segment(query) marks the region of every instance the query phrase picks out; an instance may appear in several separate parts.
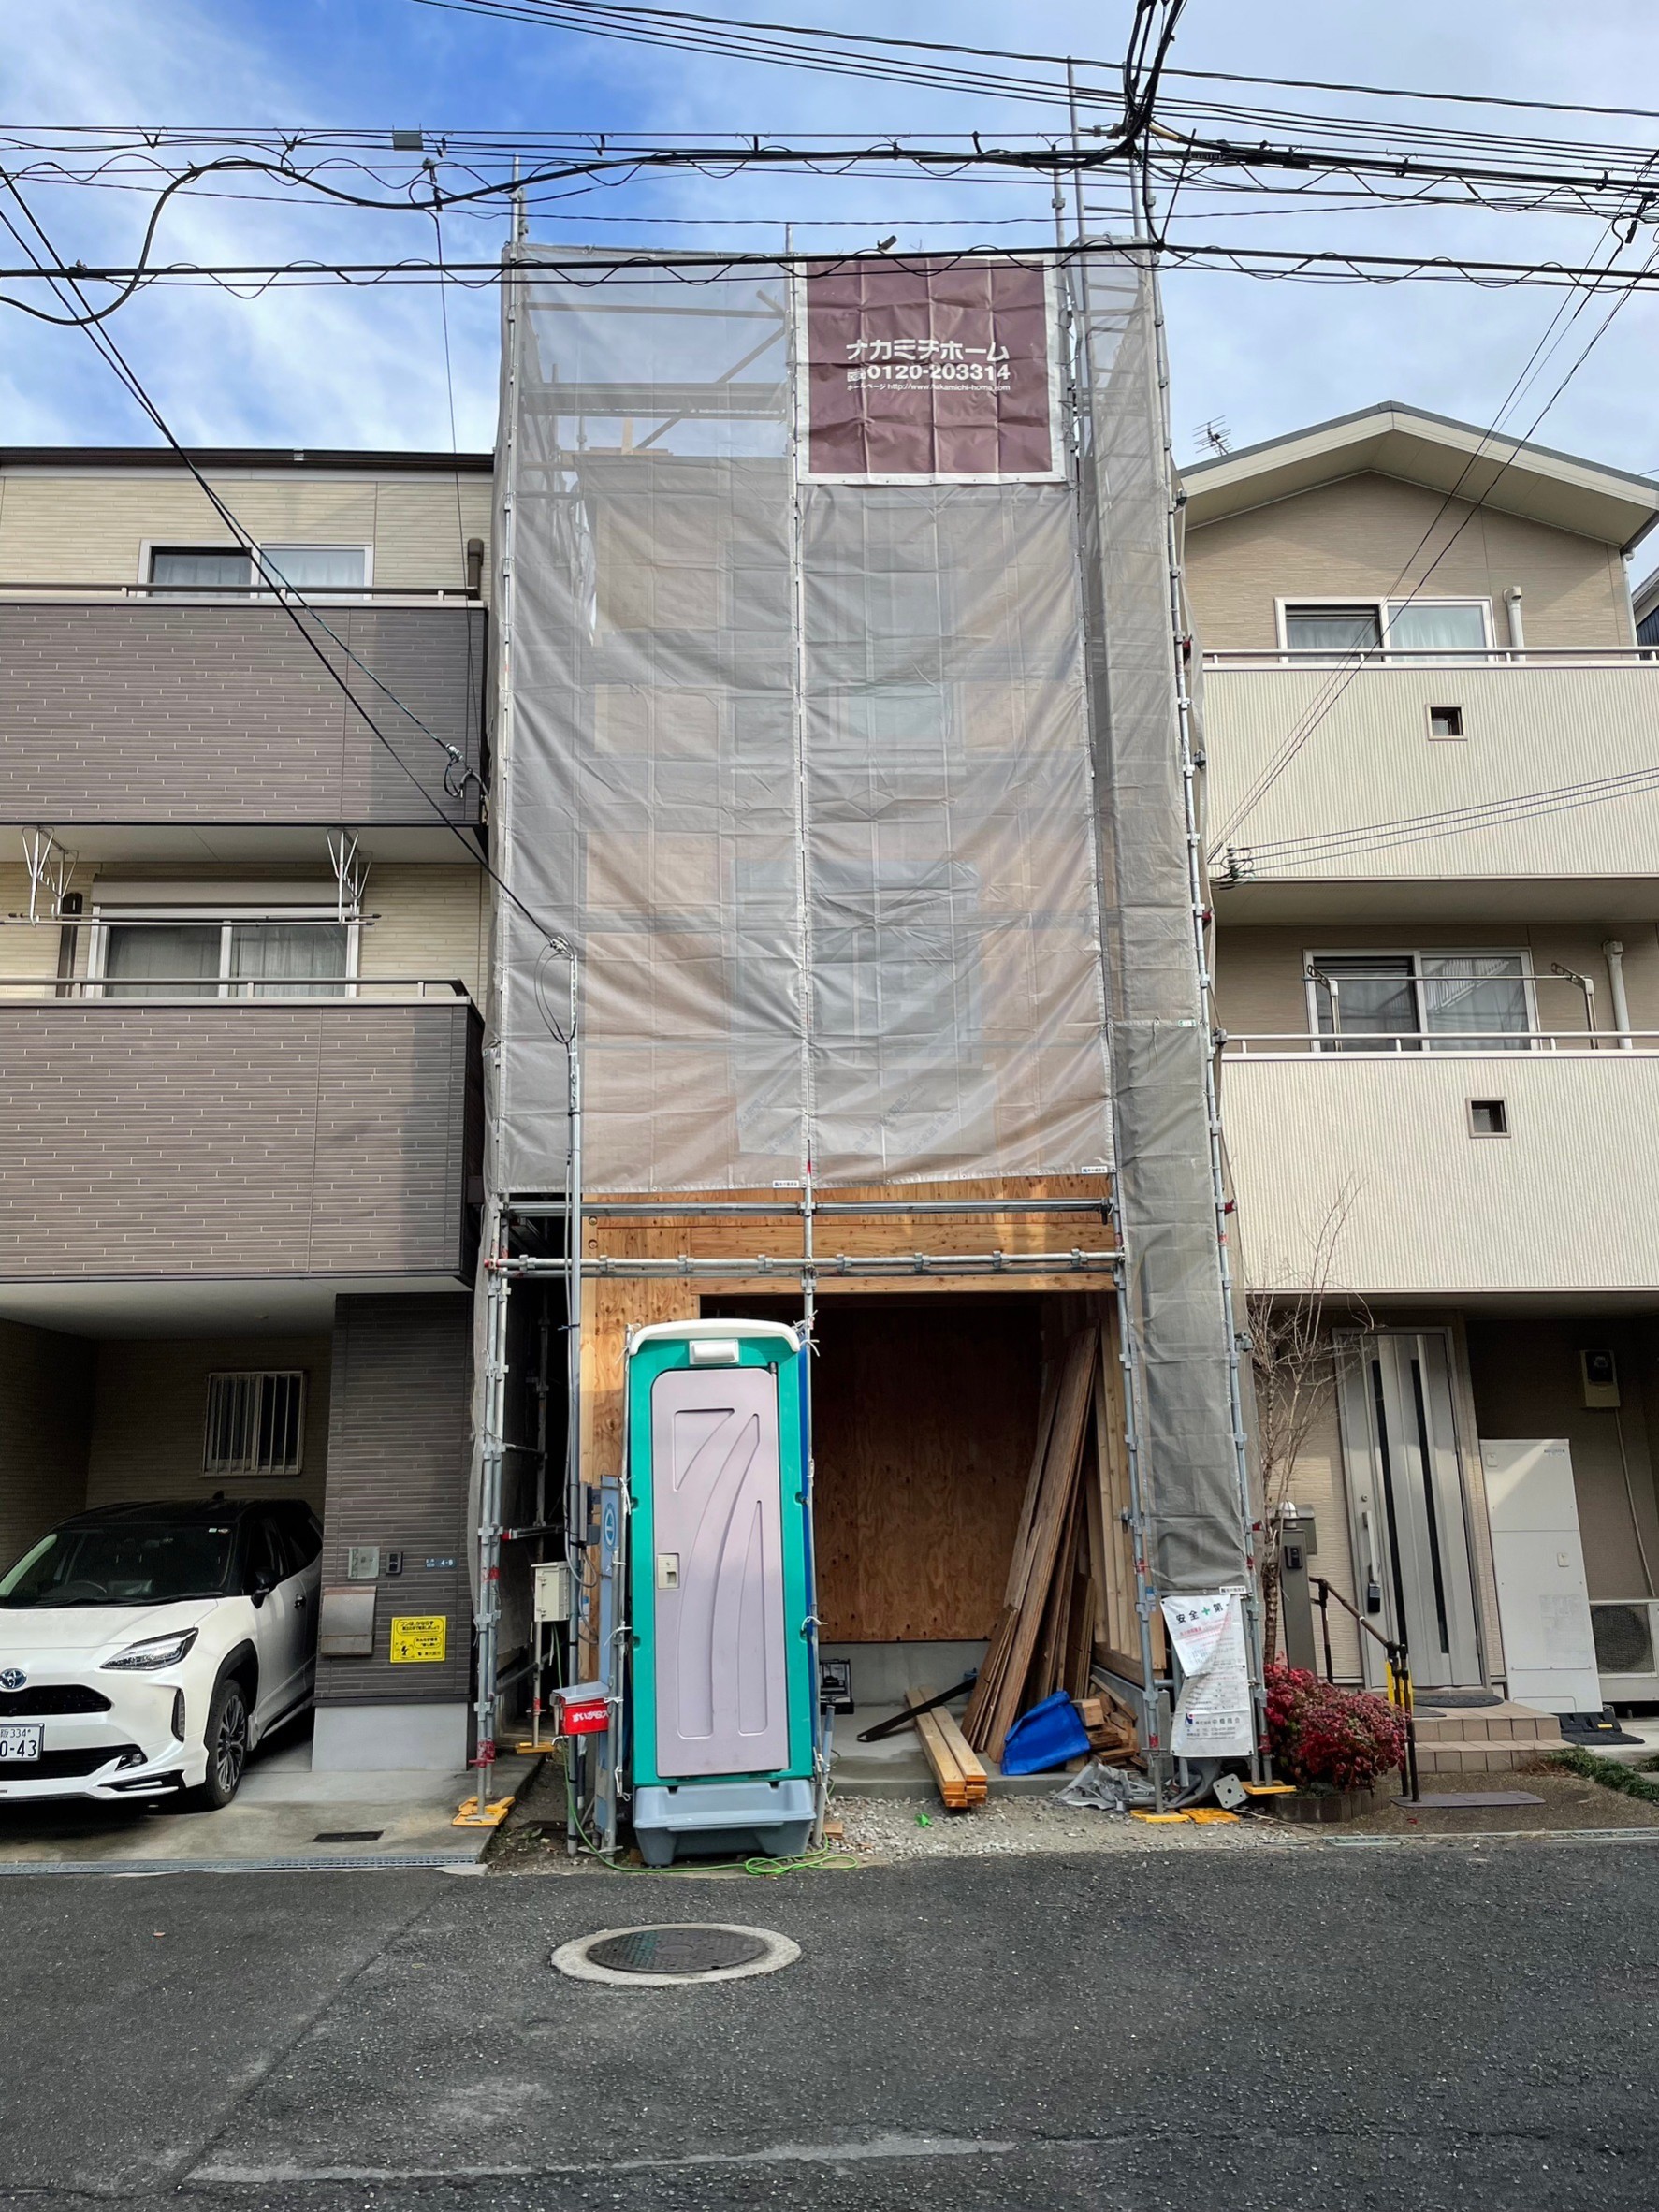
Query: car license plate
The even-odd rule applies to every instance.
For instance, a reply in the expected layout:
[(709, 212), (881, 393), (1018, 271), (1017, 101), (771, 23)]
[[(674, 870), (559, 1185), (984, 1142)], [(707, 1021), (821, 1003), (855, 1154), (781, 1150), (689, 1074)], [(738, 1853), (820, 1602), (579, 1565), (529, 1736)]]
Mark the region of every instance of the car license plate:
[(0, 1762), (36, 1762), (41, 1757), (44, 1732), (42, 1724), (0, 1724)]

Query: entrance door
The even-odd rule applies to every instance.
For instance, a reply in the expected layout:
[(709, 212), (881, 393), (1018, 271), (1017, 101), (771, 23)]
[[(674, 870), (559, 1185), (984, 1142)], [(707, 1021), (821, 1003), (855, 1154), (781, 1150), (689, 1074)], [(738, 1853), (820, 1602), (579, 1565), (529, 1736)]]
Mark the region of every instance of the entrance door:
[[(1352, 1357), (1345, 1363), (1342, 1419), (1360, 1604), (1377, 1631), (1406, 1642), (1414, 1682), (1420, 1688), (1475, 1686), (1482, 1681), (1476, 1610), (1452, 1404), (1448, 1341), (1441, 1332), (1379, 1332), (1347, 1340)], [(1375, 1684), (1383, 1680), (1384, 1654), (1372, 1638), (1362, 1636), (1365, 1680)]]
[(663, 1778), (764, 1773), (787, 1765), (789, 1749), (777, 1375), (770, 1367), (667, 1370), (653, 1384), (651, 1404), (657, 1772)]

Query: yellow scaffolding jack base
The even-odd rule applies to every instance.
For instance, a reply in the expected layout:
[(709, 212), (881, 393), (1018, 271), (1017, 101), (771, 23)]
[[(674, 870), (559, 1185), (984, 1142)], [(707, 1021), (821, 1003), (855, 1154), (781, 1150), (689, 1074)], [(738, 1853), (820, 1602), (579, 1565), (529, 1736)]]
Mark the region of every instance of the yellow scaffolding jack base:
[(460, 1827), (497, 1827), (504, 1823), (515, 1802), (513, 1795), (502, 1798), (484, 1802), (477, 1796), (461, 1800), (451, 1825)]

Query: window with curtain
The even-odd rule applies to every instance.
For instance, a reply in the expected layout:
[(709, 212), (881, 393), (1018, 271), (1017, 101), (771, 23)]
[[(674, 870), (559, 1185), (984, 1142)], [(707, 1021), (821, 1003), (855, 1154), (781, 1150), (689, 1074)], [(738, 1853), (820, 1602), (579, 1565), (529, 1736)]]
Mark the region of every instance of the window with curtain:
[(1288, 606), (1285, 611), (1286, 642), (1290, 650), (1341, 655), (1375, 650), (1381, 643), (1381, 625), (1376, 605), (1339, 606), (1314, 605), (1302, 607)]
[(1480, 651), (1488, 643), (1484, 606), (1474, 603), (1413, 602), (1389, 604), (1386, 644), (1393, 648), (1415, 651)]
[(315, 997), (343, 996), (349, 972), (349, 926), (322, 921), (105, 921), (102, 971), (105, 996), (130, 998), (196, 997)]
[(260, 923), (232, 924), (227, 975), (261, 997), (340, 996), (347, 971), (347, 929), (342, 924)]
[(251, 557), (234, 548), (153, 548), (151, 555), (150, 580), (153, 584), (201, 590), (247, 589), (254, 580)]
[(1286, 647), (1293, 652), (1341, 658), (1359, 653), (1462, 653), (1481, 651), (1489, 646), (1489, 602), (1415, 599), (1359, 603), (1287, 604), (1284, 611)]
[(1308, 965), (1315, 1026), (1324, 1051), (1528, 1050), (1531, 1015), (1524, 957), (1518, 953), (1445, 952), (1318, 953)]
[(223, 934), (220, 926), (178, 923), (111, 924), (107, 931), (103, 968), (107, 996), (137, 998), (161, 997), (217, 997)]
[(324, 589), (363, 589), (367, 581), (367, 549), (361, 546), (266, 545), (260, 548), (267, 568), (297, 590)]
[(369, 549), (362, 546), (273, 544), (259, 546), (265, 574), (257, 574), (251, 555), (233, 546), (153, 546), (150, 557), (151, 583), (207, 592), (248, 590), (257, 585), (269, 589), (269, 577), (275, 577), (298, 590), (362, 590), (367, 587)]

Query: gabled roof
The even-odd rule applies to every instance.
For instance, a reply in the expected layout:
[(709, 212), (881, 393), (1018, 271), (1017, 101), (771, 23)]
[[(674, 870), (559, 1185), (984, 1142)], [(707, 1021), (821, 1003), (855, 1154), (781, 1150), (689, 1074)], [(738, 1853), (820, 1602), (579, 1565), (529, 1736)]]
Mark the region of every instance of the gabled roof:
[(1368, 408), (1187, 467), (1182, 473), (1187, 498), (1186, 519), (1188, 530), (1361, 473), (1373, 472), (1510, 513), (1627, 550), (1659, 519), (1659, 485), (1650, 479), (1388, 400)]

